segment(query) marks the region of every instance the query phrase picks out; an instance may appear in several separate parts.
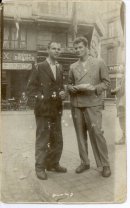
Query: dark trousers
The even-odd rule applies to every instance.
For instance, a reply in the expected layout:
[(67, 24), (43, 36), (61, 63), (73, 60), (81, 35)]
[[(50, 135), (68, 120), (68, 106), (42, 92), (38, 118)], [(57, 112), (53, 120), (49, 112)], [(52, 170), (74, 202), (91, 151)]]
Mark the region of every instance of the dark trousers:
[(99, 106), (95, 106), (97, 107), (86, 107), (80, 108), (76, 107), (72, 107), (72, 115), (75, 128), (77, 137), (79, 153), (81, 160), (81, 162), (87, 165), (89, 164), (88, 151), (87, 135), (87, 131), (88, 131), (92, 147), (93, 151), (97, 166), (99, 167), (104, 166), (108, 166), (109, 164), (108, 157), (108, 153), (106, 141), (103, 135), (103, 133), (101, 129), (102, 123), (102, 118), (101, 107)]
[(63, 141), (61, 123), (61, 115), (60, 117), (59, 115), (54, 118), (48, 117), (43, 117), (36, 116), (36, 127), (37, 125), (36, 134), (35, 153), (36, 164), (35, 162), (36, 171), (40, 169), (45, 169), (47, 165), (48, 166), (53, 167), (59, 164), (59, 161), (61, 157), (63, 146)]

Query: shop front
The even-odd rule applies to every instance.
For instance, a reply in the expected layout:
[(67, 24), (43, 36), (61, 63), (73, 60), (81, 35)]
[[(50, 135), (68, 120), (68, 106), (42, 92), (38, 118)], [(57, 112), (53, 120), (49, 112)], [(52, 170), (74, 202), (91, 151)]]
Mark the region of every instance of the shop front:
[[(120, 65), (118, 64), (116, 65), (114, 65), (108, 66), (109, 73), (111, 84), (111, 89), (114, 89), (118, 87), (116, 86), (119, 86), (121, 82), (122, 78), (122, 77), (125, 72), (124, 66), (121, 64)], [(110, 89), (109, 91), (108, 89), (106, 97), (107, 99), (111, 98), (115, 98), (115, 95), (111, 95)]]
[(2, 99), (6, 100), (11, 98), (15, 98), (17, 99), (21, 96), (22, 92), (26, 91), (26, 87), (30, 74), (30, 70), (31, 72), (33, 64), (35, 61), (35, 55), (37, 53), (33, 52), (29, 53), (30, 52), (21, 52), (5, 51), (7, 52), (3, 52), (2, 74), (2, 84), (1, 93)]

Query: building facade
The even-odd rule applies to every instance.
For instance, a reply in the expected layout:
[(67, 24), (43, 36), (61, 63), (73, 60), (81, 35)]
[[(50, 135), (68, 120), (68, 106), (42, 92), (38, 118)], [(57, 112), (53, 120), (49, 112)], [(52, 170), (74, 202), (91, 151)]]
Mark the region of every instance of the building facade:
[[(102, 14), (98, 15), (99, 5), (97, 1), (92, 2), (77, 2), (75, 8), (73, 2), (65, 0), (57, 1), (53, 2), (48, 0), (44, 2), (29, 1), (21, 3), (17, 3), (17, 1), (9, 2), (4, 5), (3, 28), (4, 28), (3, 33), (2, 74), (2, 99), (6, 99), (14, 97), (20, 97), (21, 93), (26, 90), (27, 81), (33, 68), (33, 63), (41, 61), (47, 56), (47, 46), (50, 41), (56, 41), (61, 42), (62, 49), (62, 53), (59, 59), (63, 66), (64, 72), (64, 84), (67, 84), (69, 65), (76, 60), (72, 45), (75, 32), (77, 36), (84, 36), (88, 38), (91, 55), (97, 57), (101, 55), (112, 72), (111, 75), (111, 81), (113, 78), (113, 70), (111, 67), (116, 67), (121, 59), (116, 57), (116, 61), (112, 53), (117, 54), (114, 56), (120, 56), (121, 48), (119, 41), (115, 41), (112, 31), (113, 26), (107, 14), (107, 13), (103, 15), (105, 23), (104, 25), (101, 18)], [(111, 28), (105, 33), (108, 27)], [(116, 17), (110, 17), (112, 18), (119, 19)]]
[[(124, 39), (123, 29), (121, 23), (121, 15), (125, 15), (123, 14), (121, 14), (121, 3), (116, 2), (110, 3), (112, 4), (108, 3), (102, 14), (105, 30), (106, 31), (101, 41), (101, 55), (108, 67), (111, 81), (111, 87), (112, 89), (116, 88), (116, 87), (121, 80), (122, 76), (125, 72), (125, 50)], [(112, 96), (109, 91), (107, 94), (107, 97), (111, 98), (115, 96)]]

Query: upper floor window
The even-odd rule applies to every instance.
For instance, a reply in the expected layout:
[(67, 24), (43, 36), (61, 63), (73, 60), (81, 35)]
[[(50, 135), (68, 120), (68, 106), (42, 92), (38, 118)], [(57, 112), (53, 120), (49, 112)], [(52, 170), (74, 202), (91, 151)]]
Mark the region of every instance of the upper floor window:
[(4, 37), (3, 48), (9, 48), (9, 28), (8, 27), (4, 27), (4, 35), (3, 33)]
[(42, 31), (43, 30), (39, 31), (38, 30), (37, 39), (37, 49), (47, 50), (48, 46), (48, 43), (52, 41), (55, 41), (61, 43), (61, 47), (64, 48), (65, 48), (67, 43), (66, 38), (67, 40), (67, 34), (63, 32), (59, 32), (61, 33), (57, 32), (44, 30)]
[(4, 31), (4, 37), (3, 48), (6, 49), (4, 48), (11, 49), (26, 49), (27, 37), (27, 33), (26, 28), (22, 27), (21, 26), (17, 32), (17, 30), (15, 26), (5, 26)]
[(21, 49), (25, 49), (26, 47), (26, 43), (27, 35), (26, 28), (22, 28), (20, 34), (20, 40), (19, 44), (21, 45), (19, 45)]
[(10, 28), (10, 48), (13, 48), (11, 49), (16, 48), (17, 50), (18, 46), (18, 40), (16, 32), (16, 28), (15, 27), (11, 27), (13, 28)]
[(112, 47), (108, 49), (108, 65), (112, 65), (117, 64), (117, 48), (116, 47)]
[(48, 46), (48, 44), (52, 39), (52, 34), (48, 31), (44, 30), (46, 31), (41, 31), (43, 30), (39, 31), (38, 30), (37, 37), (37, 49), (41, 50), (39, 49), (43, 50), (47, 50)]
[(48, 2), (39, 2), (38, 5), (38, 12), (41, 13), (48, 13), (49, 9)]
[(63, 15), (67, 15), (68, 13), (68, 4), (67, 0), (65, 3), (64, 1), (60, 2), (59, 1), (57, 2), (50, 1), (52, 2), (47, 1), (49, 2), (40, 2), (37, 4), (38, 14), (43, 15), (54, 15), (58, 16), (61, 15), (59, 16)]

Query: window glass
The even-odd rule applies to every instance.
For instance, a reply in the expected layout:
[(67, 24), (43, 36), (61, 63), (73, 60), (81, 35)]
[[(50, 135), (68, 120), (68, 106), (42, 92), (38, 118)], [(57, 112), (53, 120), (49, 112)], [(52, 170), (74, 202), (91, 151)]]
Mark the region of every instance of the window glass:
[(38, 11), (41, 15), (42, 12), (43, 14), (46, 13), (47, 15), (48, 11), (48, 2), (39, 2), (38, 5)]
[(20, 47), (21, 49), (25, 49), (26, 47), (26, 29), (25, 28), (21, 28), (20, 33)]
[(22, 41), (26, 41), (26, 32), (25, 28), (22, 28), (20, 34), (20, 40)]
[(4, 27), (4, 40), (9, 40), (9, 28), (8, 27)]

